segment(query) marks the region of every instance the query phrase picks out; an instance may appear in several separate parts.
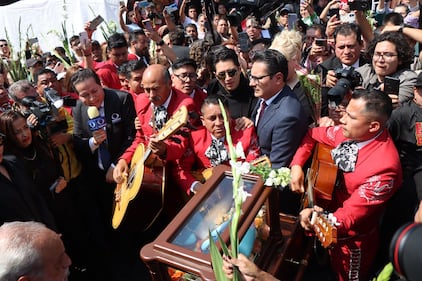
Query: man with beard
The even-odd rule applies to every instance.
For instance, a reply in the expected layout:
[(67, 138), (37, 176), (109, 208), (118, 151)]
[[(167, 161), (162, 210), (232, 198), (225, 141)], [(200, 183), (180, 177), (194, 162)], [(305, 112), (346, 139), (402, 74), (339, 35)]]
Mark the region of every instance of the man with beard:
[(135, 30), (137, 31), (130, 32), (128, 41), (129, 43), (129, 52), (128, 59), (131, 60), (141, 60), (147, 65), (148, 65), (150, 61), (149, 52), (149, 41), (143, 30)]

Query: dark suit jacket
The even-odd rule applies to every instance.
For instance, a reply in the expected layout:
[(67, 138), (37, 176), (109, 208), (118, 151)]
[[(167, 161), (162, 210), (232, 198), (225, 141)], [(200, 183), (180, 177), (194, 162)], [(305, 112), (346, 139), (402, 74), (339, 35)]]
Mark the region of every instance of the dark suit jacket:
[(227, 101), (230, 111), (231, 118), (236, 119), (244, 116), (250, 118), (253, 112), (254, 107), (256, 106), (257, 100), (254, 95), (254, 89), (249, 86), (249, 80), (241, 74), (239, 86), (235, 89), (233, 91), (229, 92), (225, 89), (217, 79), (213, 79), (208, 85), (207, 90), (208, 95), (213, 95), (215, 94), (224, 97)]
[(8, 172), (12, 181), (11, 183), (7, 178), (0, 174), (0, 183), (1, 187), (0, 198), (0, 225), (5, 222), (18, 221), (36, 221), (44, 223), (48, 227), (56, 231), (56, 225), (53, 216), (47, 207), (47, 205), (35, 187), (30, 176), (24, 166), (15, 156), (8, 155), (3, 157), (2, 163)]
[[(108, 150), (110, 154), (112, 162), (116, 163), (119, 158), (123, 153), (131, 144), (135, 135), (134, 120), (136, 115), (133, 100), (130, 94), (126, 92), (109, 89), (104, 89), (104, 111), (106, 123)], [(89, 168), (94, 167), (98, 167), (98, 148), (93, 154), (89, 147), (89, 139), (93, 133), (89, 130), (88, 123), (89, 118), (87, 112), (88, 107), (79, 100), (73, 111), (74, 123), (74, 138), (75, 150), (85, 167)]]
[[(278, 95), (265, 110), (264, 114), (259, 121), (257, 128), (257, 133), (262, 154), (269, 156), (273, 168), (285, 167), (289, 166), (291, 160), (295, 152), (307, 130), (307, 117), (303, 110), (301, 105), (293, 91), (286, 85)], [(252, 117), (255, 121), (257, 112), (260, 102), (258, 102)]]

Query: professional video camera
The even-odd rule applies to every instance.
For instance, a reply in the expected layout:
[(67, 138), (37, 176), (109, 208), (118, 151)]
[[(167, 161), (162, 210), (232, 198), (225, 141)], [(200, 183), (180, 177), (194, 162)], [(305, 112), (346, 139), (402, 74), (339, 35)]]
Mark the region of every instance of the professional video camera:
[(47, 137), (62, 130), (66, 130), (68, 126), (65, 117), (60, 114), (58, 110), (63, 106), (63, 100), (54, 89), (46, 88), (44, 91), (44, 97), (46, 98), (47, 102), (37, 100), (36, 97), (31, 96), (23, 98), (21, 102), (28, 110), (24, 112), (25, 118), (32, 114), (36, 116), (38, 121), (38, 125), (36, 129), (40, 130), (43, 137)]
[(253, 0), (230, 0), (227, 5), (229, 11), (230, 10), (235, 7), (236, 11), (228, 15), (227, 17), (231, 24), (235, 23), (239, 23), (248, 16), (251, 15), (255, 16), (256, 19), (260, 21), (265, 21), (268, 17), (285, 4), (284, 1), (277, 0), (275, 1)]
[(422, 224), (415, 223), (411, 223), (405, 225), (398, 229), (394, 235), (390, 245), (390, 259), (397, 273), (409, 281), (413, 281), (420, 280), (422, 275), (422, 257), (421, 253), (422, 249)]
[(354, 67), (350, 67), (335, 69), (335, 75), (338, 80), (335, 86), (328, 91), (328, 100), (333, 101), (337, 104), (340, 104), (344, 97), (349, 91), (362, 84), (362, 78), (359, 72), (355, 71)]
[(371, 9), (371, 1), (365, 0), (356, 0), (352, 1), (348, 1), (348, 5), (351, 11), (355, 10), (362, 11), (366, 11)]

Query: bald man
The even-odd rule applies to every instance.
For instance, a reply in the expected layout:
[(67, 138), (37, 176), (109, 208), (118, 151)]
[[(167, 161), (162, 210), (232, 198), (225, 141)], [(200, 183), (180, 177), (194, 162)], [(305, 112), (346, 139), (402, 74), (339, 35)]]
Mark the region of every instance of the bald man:
[[(145, 92), (137, 97), (135, 106), (140, 125), (132, 144), (123, 154), (118, 161), (113, 173), (114, 180), (119, 183), (123, 181), (123, 174), (128, 172), (128, 167), (132, 160), (135, 151), (141, 143), (153, 152), (152, 157), (157, 156), (153, 165), (144, 165), (150, 168), (135, 173), (143, 173), (144, 179), (140, 191), (130, 204), (116, 233), (120, 238), (116, 241), (121, 249), (118, 261), (123, 264), (129, 264), (139, 260), (139, 250), (145, 243), (150, 241), (151, 237), (156, 237), (185, 204), (184, 192), (173, 185), (165, 185), (166, 181), (160, 182), (163, 164), (167, 170), (175, 165), (175, 160), (181, 157), (188, 143), (189, 132), (184, 128), (184, 134), (175, 134), (170, 138), (164, 141), (160, 141), (154, 136), (181, 106), (186, 106), (190, 112), (195, 110), (194, 102), (189, 96), (173, 89), (170, 75), (166, 67), (157, 64), (146, 67), (142, 78), (142, 87)], [(136, 276), (137, 279), (128, 279), (123, 278), (119, 280), (149, 280), (149, 271), (145, 268), (148, 277), (142, 276)], [(166, 186), (165, 191), (161, 193), (161, 186)], [(169, 178), (166, 182), (175, 182)], [(131, 261), (129, 257), (135, 257)]]
[(163, 160), (171, 161), (179, 159), (182, 155), (187, 144), (187, 138), (178, 134), (167, 140), (163, 141), (159, 141), (154, 135), (161, 129), (163, 124), (182, 106), (186, 106), (189, 112), (195, 111), (194, 101), (189, 96), (173, 89), (172, 84), (171, 77), (166, 67), (158, 64), (148, 66), (143, 75), (142, 84), (145, 94), (139, 96), (136, 101), (137, 116), (141, 124), (141, 128), (137, 130), (135, 139), (130, 147), (123, 154), (118, 162), (114, 171), (114, 178), (117, 183), (122, 182), (122, 174), (127, 172), (134, 153), (139, 144), (142, 143)]
[(61, 240), (60, 235), (49, 229), (43, 224), (36, 222), (10, 222), (3, 224), (0, 228), (0, 264), (0, 280), (10, 280), (25, 281), (29, 280), (38, 281), (46, 280), (55, 281), (64, 281), (68, 279), (69, 271), (69, 267), (71, 264), (71, 260), (65, 251), (65, 248)]

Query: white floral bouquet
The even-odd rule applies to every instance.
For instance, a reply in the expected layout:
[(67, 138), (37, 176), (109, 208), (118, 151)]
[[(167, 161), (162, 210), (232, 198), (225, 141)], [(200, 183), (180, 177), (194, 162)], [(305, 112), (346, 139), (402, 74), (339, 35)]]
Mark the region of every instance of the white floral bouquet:
[(304, 87), (305, 93), (312, 102), (313, 110), (313, 118), (316, 125), (321, 117), (321, 105), (322, 101), (321, 92), (321, 80), (322, 82), (321, 74), (315, 74), (311, 73), (309, 74), (305, 71), (301, 70), (297, 70), (296, 72), (300, 81), (302, 86)]

